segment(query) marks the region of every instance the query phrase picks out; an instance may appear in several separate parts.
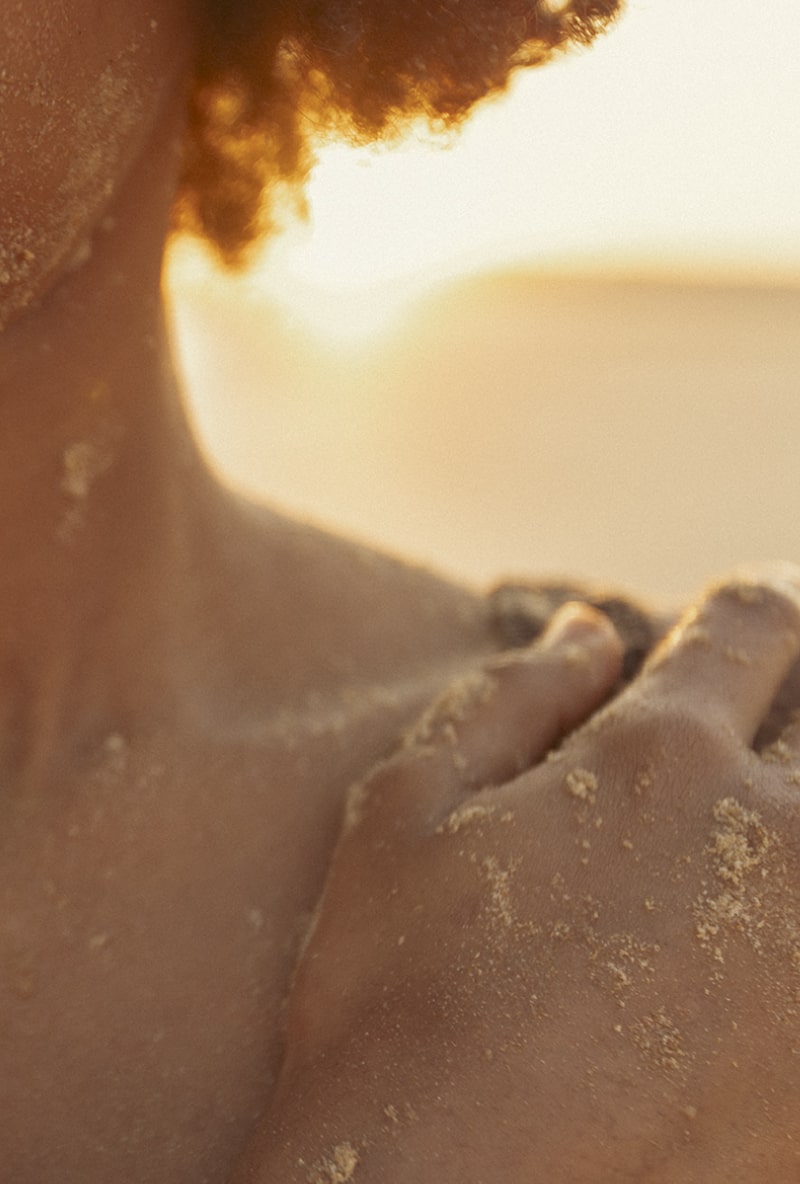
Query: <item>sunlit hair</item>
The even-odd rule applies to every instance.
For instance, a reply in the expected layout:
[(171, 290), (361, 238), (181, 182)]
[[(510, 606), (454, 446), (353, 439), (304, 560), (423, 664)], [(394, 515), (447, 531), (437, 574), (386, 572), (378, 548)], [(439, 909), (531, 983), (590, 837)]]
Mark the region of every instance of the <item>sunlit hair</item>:
[(175, 208), (175, 226), (207, 239), (230, 266), (244, 261), (249, 246), (272, 230), (281, 193), (299, 192), (312, 160), (313, 145), (332, 131), (360, 143), (397, 134), (412, 120), (422, 116), (435, 127), (449, 128), (458, 123), (478, 101), (503, 89), (516, 68), (539, 64), (570, 44), (588, 44), (616, 15), (623, 0), (572, 0), (559, 4), (542, 0), (197, 0), (198, 44), (182, 182)]

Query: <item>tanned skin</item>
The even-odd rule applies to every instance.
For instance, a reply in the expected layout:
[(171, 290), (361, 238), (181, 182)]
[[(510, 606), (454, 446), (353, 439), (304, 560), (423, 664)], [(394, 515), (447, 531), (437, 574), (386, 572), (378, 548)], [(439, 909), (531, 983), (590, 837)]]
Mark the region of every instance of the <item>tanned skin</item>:
[[(193, 23), (182, 0), (111, 0), (103, 6), (34, 0), (0, 24), (3, 124), (0, 206), (5, 276), (0, 291), (0, 811), (0, 1139), (4, 1176), (18, 1184), (238, 1184), (239, 1180), (504, 1181), (575, 1180), (795, 1181), (797, 1065), (787, 1024), (791, 924), (797, 904), (794, 732), (786, 733), (779, 763), (756, 757), (747, 744), (798, 649), (798, 573), (766, 572), (700, 603), (703, 633), (687, 623), (639, 684), (569, 743), (561, 762), (540, 763), (549, 749), (605, 703), (619, 684), (620, 639), (591, 609), (575, 610), (566, 636), (500, 661), (488, 602), (470, 591), (243, 501), (218, 483), (195, 446), (181, 403), (164, 324), (159, 275), (178, 177)], [(698, 939), (694, 903), (720, 879), (712, 847), (720, 802), (732, 796), (753, 816), (743, 850), (781, 884), (786, 912), (765, 917), (772, 944), (762, 958), (743, 919), (711, 946)], [(453, 720), (441, 713), (393, 758), (400, 737), (450, 679), (487, 668), (490, 680)], [(627, 997), (620, 999), (588, 956), (624, 929), (644, 951)], [(485, 832), (437, 830), (461, 801), (486, 785), (499, 818)], [(580, 768), (597, 777), (592, 819), (578, 820), (566, 775)], [(578, 924), (567, 898), (598, 901), (578, 940), (553, 941), (553, 925)], [(678, 1074), (642, 1050), (659, 1011)], [(643, 769), (659, 788), (646, 812), (630, 788)], [(345, 797), (353, 783), (362, 785), (340, 840)], [(324, 888), (322, 907), (294, 981), (299, 952)], [(673, 883), (676, 861), (690, 857), (690, 871)], [(761, 851), (758, 826), (779, 837)]]

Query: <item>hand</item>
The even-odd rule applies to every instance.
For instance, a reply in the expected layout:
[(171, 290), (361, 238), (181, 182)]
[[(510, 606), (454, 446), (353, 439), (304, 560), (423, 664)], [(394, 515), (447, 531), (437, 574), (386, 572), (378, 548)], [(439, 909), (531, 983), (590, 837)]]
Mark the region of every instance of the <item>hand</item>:
[(606, 699), (618, 676), (621, 648), (607, 621), (589, 609), (562, 609), (538, 647), (491, 662), (481, 674), (453, 688), (417, 726), (403, 750), (379, 767), (351, 797), (345, 827), (289, 1002), (286, 1058), (274, 1105), (236, 1180), (466, 1184), (573, 1184), (636, 1180), (669, 1184), (789, 1184), (800, 1179), (800, 725), (790, 725), (771, 750), (757, 753), (749, 746), (800, 646), (800, 573), (780, 571), (726, 583), (700, 601), (663, 642), (634, 683), (545, 759), (550, 748)]

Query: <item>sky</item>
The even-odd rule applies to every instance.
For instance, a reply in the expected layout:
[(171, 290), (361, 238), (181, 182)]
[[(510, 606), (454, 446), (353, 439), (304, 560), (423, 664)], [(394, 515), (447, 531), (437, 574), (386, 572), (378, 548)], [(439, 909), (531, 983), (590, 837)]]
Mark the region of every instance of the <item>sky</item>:
[(573, 51), (545, 68), (520, 74), (509, 95), (482, 108), (448, 148), (420, 135), (390, 151), (332, 145), (323, 149), (309, 188), (310, 220), (273, 243), (254, 279), (323, 331), (368, 331), (401, 303), (435, 281), (503, 266), (729, 277), (794, 283), (800, 273), (800, 132), (800, 7), (795, 0), (773, 0), (759, 9), (749, 0), (629, 0), (623, 19), (588, 50)]

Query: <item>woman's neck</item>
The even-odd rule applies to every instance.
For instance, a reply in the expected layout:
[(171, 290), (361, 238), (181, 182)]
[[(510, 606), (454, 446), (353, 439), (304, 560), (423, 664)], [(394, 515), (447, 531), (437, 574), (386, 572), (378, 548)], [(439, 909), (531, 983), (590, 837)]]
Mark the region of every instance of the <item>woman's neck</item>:
[(142, 687), (162, 683), (161, 702), (172, 676), (169, 647), (189, 579), (189, 534), (196, 533), (211, 486), (188, 431), (171, 365), (160, 294), (160, 268), (176, 165), (176, 137), (163, 131), (130, 172), (92, 241), (91, 254), (0, 336), (0, 768), (10, 732), (23, 764), (36, 763), (34, 751), (51, 745), (55, 736), (114, 726), (114, 714), (128, 715), (147, 698)]

